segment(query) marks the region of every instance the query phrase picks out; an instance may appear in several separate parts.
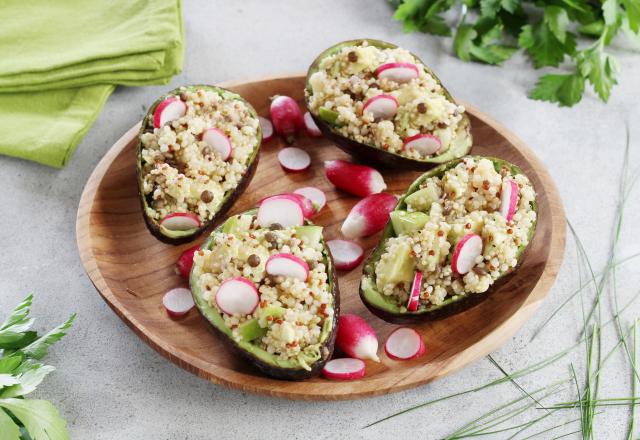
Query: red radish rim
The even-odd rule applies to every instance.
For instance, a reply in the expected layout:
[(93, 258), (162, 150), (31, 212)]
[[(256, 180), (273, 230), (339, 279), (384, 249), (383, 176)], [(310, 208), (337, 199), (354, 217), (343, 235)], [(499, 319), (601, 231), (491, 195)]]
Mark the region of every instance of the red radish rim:
[(288, 147), (281, 149), (277, 156), (280, 164), (286, 171), (297, 172), (306, 170), (311, 165), (311, 158), (307, 152), (297, 147)]
[[(243, 277), (238, 276), (227, 279), (220, 285), (216, 293), (215, 297), (215, 301), (218, 307), (224, 313), (231, 315), (235, 313), (240, 313), (244, 315), (248, 315), (254, 312), (256, 308), (259, 303), (259, 295), (254, 283), (247, 279)], [(230, 313), (223, 308), (220, 304), (218, 300), (220, 293), (222, 290), (223, 286), (230, 282), (239, 282), (244, 284), (250, 287), (255, 294), (255, 303), (250, 311), (245, 313), (241, 312), (234, 312)]]
[[(159, 224), (169, 230), (174, 231), (184, 231), (194, 229), (196, 229), (202, 225), (199, 219), (195, 214), (191, 213), (186, 213), (178, 212), (176, 213), (172, 213), (167, 215), (160, 220)], [(193, 227), (184, 229), (172, 229), (166, 226), (166, 221), (170, 220), (173, 218), (178, 218), (178, 217), (192, 220), (195, 224)]]
[(191, 292), (188, 288), (179, 287), (171, 289), (164, 294), (162, 300), (164, 307), (171, 316), (182, 316), (191, 310), (195, 305)]
[(322, 136), (322, 132), (321, 131), (316, 124), (311, 115), (308, 111), (304, 114), (303, 118), (305, 127), (307, 134), (313, 137), (318, 137)]
[[(336, 239), (325, 242), (331, 253), (336, 269), (341, 270), (350, 270), (358, 266), (364, 260), (364, 249), (357, 243), (351, 240)], [(345, 254), (350, 252), (352, 254), (345, 258)]]
[(366, 365), (362, 360), (353, 358), (337, 358), (329, 361), (325, 364), (322, 370), (323, 373), (327, 378), (339, 380), (352, 380), (364, 377), (366, 369)]
[[(290, 277), (298, 279), (302, 281), (307, 281), (309, 274), (309, 267), (307, 263), (300, 258), (292, 254), (284, 253), (279, 253), (270, 256), (265, 264), (265, 271), (271, 275), (278, 275)], [(268, 268), (273, 267), (273, 262), (277, 262), (277, 260), (287, 260), (291, 261), (299, 267), (304, 271), (304, 277), (302, 278), (295, 275), (274, 272)]]
[(376, 78), (383, 72), (388, 69), (405, 68), (413, 70), (416, 74), (416, 76), (419, 76), (419, 69), (415, 64), (406, 62), (389, 62), (391, 63), (386, 63), (378, 67), (375, 72)]
[(482, 255), (482, 248), (483, 244), (482, 239), (479, 235), (475, 234), (467, 234), (457, 243), (452, 259), (452, 269), (457, 273), (463, 275), (467, 273), (471, 270), (475, 264), (475, 256), (468, 270), (461, 272), (460, 270), (459, 263), (460, 255), (463, 250), (466, 243), (473, 239), (475, 240), (476, 238), (480, 240), (480, 252), (478, 255)]
[(425, 155), (426, 156), (433, 154), (435, 154), (440, 151), (442, 147), (442, 143), (440, 139), (436, 136), (432, 134), (423, 134), (419, 133), (409, 137), (404, 140), (403, 146), (403, 150), (405, 150), (409, 147), (410, 148), (409, 144), (420, 139), (428, 138), (436, 141), (439, 147), (432, 152)]
[(273, 125), (271, 121), (264, 117), (260, 116), (258, 117), (261, 128), (263, 141), (266, 142), (273, 138), (274, 132)]
[[(276, 196), (272, 196), (262, 201), (258, 209), (257, 216), (258, 224), (263, 227), (267, 227), (274, 223), (278, 223), (285, 227), (294, 226), (302, 226), (304, 223), (304, 211), (300, 205), (300, 201), (294, 197)], [(284, 206), (272, 212), (273, 208), (269, 209), (269, 204), (276, 203), (282, 203), (284, 200), (292, 204), (287, 207), (292, 209), (293, 205), (299, 214), (298, 218), (292, 218), (291, 213), (289, 212), (283, 212)]]
[(419, 298), (420, 294), (423, 275), (421, 271), (417, 271), (414, 276), (414, 279), (412, 284), (409, 298), (407, 306), (407, 310), (412, 312), (417, 310), (419, 303)]
[[(408, 360), (416, 358), (424, 353), (424, 342), (421, 335), (414, 329), (407, 327), (399, 327), (389, 334), (385, 343), (384, 348), (385, 352), (389, 358), (397, 360)], [(403, 341), (397, 341), (397, 339), (403, 336), (406, 337), (412, 337), (413, 347), (409, 347), (410, 351), (404, 346), (392, 348), (392, 344)], [(399, 352), (403, 350), (408, 350), (405, 352)]]
[(390, 100), (394, 102), (399, 107), (399, 103), (397, 99), (392, 95), (382, 93), (384, 94), (380, 94), (368, 99), (365, 103), (362, 110), (366, 110), (367, 107), (376, 101), (382, 99)]
[[(502, 188), (500, 212), (503, 217), (507, 220), (507, 222), (511, 221), (517, 209), (517, 202), (519, 194), (519, 188), (516, 182), (512, 180), (505, 180), (503, 183)], [(505, 204), (505, 194), (508, 188), (504, 186), (508, 184), (510, 189), (509, 193), (509, 197), (508, 204)]]
[[(156, 128), (160, 128), (167, 123), (168, 123), (185, 115), (186, 113), (187, 107), (185, 103), (175, 96), (171, 96), (159, 103), (154, 111), (153, 119), (154, 127)], [(180, 115), (172, 119), (162, 121), (162, 116), (166, 108), (173, 103), (180, 103), (182, 111)]]
[(293, 201), (298, 204), (298, 205), (302, 211), (304, 219), (310, 219), (316, 212), (312, 201), (306, 197), (300, 194), (294, 193), (284, 193), (280, 194), (267, 196), (258, 201), (258, 207), (264, 202), (269, 199), (274, 199), (278, 198), (287, 199)]
[[(233, 151), (231, 142), (229, 138), (218, 128), (213, 127), (205, 130), (202, 135), (202, 140), (208, 145), (212, 148), (219, 153), (224, 161), (228, 160), (231, 156)], [(223, 146), (224, 151), (219, 147), (220, 145), (209, 142), (207, 135), (209, 133), (213, 133), (221, 137), (218, 138), (226, 142)]]
[(317, 213), (325, 206), (327, 201), (325, 193), (321, 190), (315, 187), (303, 187), (294, 191), (295, 194), (298, 194), (312, 201)]

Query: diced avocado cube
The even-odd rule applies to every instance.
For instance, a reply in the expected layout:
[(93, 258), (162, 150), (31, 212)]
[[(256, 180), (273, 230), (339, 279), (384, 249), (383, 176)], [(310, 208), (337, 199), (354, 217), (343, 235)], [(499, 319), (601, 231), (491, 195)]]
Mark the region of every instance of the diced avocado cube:
[(322, 235), (323, 227), (312, 225), (307, 226), (296, 226), (296, 235), (308, 246), (312, 246), (321, 242), (322, 240)]
[(381, 260), (376, 270), (378, 286), (383, 286), (389, 284), (395, 284), (412, 281), (414, 276), (415, 261), (411, 254), (411, 248), (408, 243), (404, 242), (396, 246), (389, 258), (385, 257), (385, 259)]
[(252, 341), (260, 337), (264, 336), (267, 332), (267, 328), (265, 326), (264, 328), (260, 326), (258, 319), (254, 318), (239, 325), (238, 329), (242, 339), (248, 342)]
[(407, 234), (420, 230), (429, 220), (429, 216), (422, 212), (409, 212), (401, 210), (390, 212), (390, 218), (396, 235)]
[(339, 116), (338, 112), (329, 109), (325, 107), (320, 107), (318, 115), (320, 119), (330, 125), (335, 126), (341, 126), (338, 122), (338, 118)]
[(405, 201), (407, 205), (418, 211), (427, 212), (430, 208), (432, 203), (436, 202), (440, 199), (442, 192), (439, 186), (429, 180), (427, 185), (423, 188), (406, 197)]

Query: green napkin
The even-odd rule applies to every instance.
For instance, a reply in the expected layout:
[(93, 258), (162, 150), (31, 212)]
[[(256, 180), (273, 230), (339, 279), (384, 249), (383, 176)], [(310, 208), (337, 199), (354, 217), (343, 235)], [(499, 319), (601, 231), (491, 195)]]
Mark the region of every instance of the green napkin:
[(183, 33), (180, 0), (84, 0), (2, 0), (2, 14), (4, 18), (0, 31), (0, 128), (3, 134), (0, 140), (0, 153), (32, 160), (56, 167), (64, 166), (80, 141), (93, 122), (116, 85), (132, 85), (165, 84), (183, 68)]

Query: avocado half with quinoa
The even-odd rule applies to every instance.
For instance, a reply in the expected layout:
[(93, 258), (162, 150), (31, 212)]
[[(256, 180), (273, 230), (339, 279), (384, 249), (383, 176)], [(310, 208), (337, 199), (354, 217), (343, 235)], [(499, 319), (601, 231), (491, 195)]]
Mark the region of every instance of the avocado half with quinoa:
[(305, 92), (306, 102), (309, 112), (324, 135), (348, 153), (362, 160), (391, 168), (424, 170), (468, 154), (472, 144), (469, 119), (463, 107), (457, 104), (433, 72), (414, 54), (393, 44), (374, 39), (362, 39), (342, 42), (331, 47), (320, 54), (308, 69)]
[(137, 174), (140, 199), (144, 218), (149, 231), (161, 241), (174, 245), (191, 241), (220, 219), (249, 184), (256, 170), (262, 137), (258, 116), (252, 106), (236, 93), (219, 87), (206, 85), (181, 86), (159, 98), (151, 107), (142, 122), (137, 150)]
[(190, 286), (197, 309), (213, 330), (224, 339), (233, 350), (268, 376), (286, 380), (302, 380), (317, 374), (333, 353), (339, 309), (339, 293), (337, 279), (331, 255), (323, 239), (323, 228), (306, 221), (297, 226), (274, 224), (261, 226), (255, 209), (231, 217), (213, 231), (208, 239), (194, 255), (194, 262), (190, 276)]
[(522, 261), (535, 232), (537, 217), (536, 193), (530, 181), (517, 166), (500, 159), (488, 157), (469, 156), (442, 165), (427, 172), (414, 181), (392, 212), (379, 243), (365, 262), (360, 287), (360, 298), (372, 313), (389, 322), (402, 323), (440, 319), (465, 310), (484, 300), (513, 274)]

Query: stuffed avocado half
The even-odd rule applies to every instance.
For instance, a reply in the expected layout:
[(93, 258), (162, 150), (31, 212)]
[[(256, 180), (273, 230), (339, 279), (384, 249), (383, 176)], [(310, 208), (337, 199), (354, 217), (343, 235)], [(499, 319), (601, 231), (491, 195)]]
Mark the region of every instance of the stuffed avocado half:
[(194, 262), (190, 277), (190, 286), (197, 308), (213, 329), (225, 339), (234, 350), (269, 376), (287, 380), (301, 380), (317, 374), (332, 354), (339, 311), (339, 297), (338, 286), (332, 259), (322, 235), (323, 228), (307, 222), (301, 226), (282, 226), (276, 223), (261, 228), (254, 209), (229, 218), (224, 224), (217, 228), (194, 256)]
[(305, 95), (308, 109), (323, 134), (347, 152), (364, 160), (388, 167), (408, 169), (428, 169), (434, 166), (467, 155), (472, 145), (469, 119), (463, 107), (457, 104), (432, 71), (415, 55), (390, 43), (369, 39), (342, 42), (326, 50), (317, 57), (308, 70), (306, 82)]
[(256, 169), (262, 137), (258, 116), (252, 106), (237, 94), (219, 87), (204, 85), (180, 87), (159, 98), (152, 106), (142, 122), (137, 153), (137, 170), (140, 198), (146, 224), (151, 233), (161, 241), (172, 244), (179, 244), (193, 240), (223, 215), (249, 183)]
[(427, 172), (414, 181), (392, 212), (379, 243), (365, 263), (360, 288), (361, 299), (370, 311), (386, 321), (400, 323), (443, 318), (470, 308), (484, 299), (518, 267), (535, 232), (537, 214), (536, 195), (531, 183), (518, 167), (503, 160), (489, 157), (469, 156), (442, 165)]

